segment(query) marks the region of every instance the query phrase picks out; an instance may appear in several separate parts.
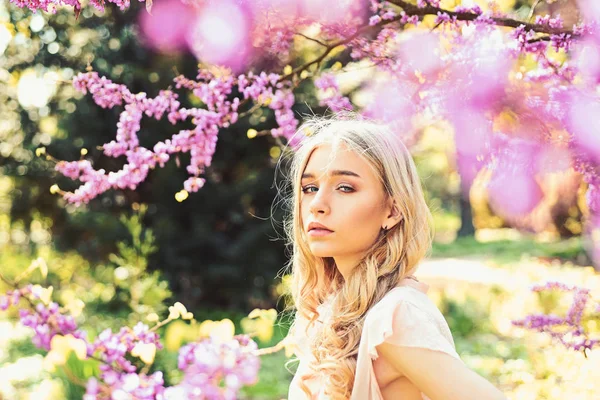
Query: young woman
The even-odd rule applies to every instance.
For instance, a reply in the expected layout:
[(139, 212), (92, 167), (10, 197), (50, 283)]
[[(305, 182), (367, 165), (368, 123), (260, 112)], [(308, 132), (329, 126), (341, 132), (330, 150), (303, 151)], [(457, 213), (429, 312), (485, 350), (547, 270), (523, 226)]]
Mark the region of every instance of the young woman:
[(286, 222), (285, 227), (293, 252), (290, 262), (296, 316), (288, 338), (292, 339), (300, 363), (290, 387), (288, 400), (327, 399), (378, 400), (382, 399), (481, 400), (505, 399), (502, 393), (486, 380), (465, 366), (455, 350), (452, 335), (443, 316), (426, 294), (428, 287), (413, 276), (421, 259), (426, 256), (431, 244), (430, 215), (411, 155), (398, 137), (387, 126), (346, 115), (333, 118), (316, 118), (305, 123), (298, 131), (308, 134), (293, 154), (289, 180), (293, 188), (290, 218)]

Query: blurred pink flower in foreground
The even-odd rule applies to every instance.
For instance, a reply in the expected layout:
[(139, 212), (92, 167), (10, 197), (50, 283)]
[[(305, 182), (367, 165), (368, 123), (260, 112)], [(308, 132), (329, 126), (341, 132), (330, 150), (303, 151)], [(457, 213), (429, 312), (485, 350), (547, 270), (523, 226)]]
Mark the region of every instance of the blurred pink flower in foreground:
[(587, 38), (574, 46), (574, 63), (582, 74), (585, 81), (595, 85), (600, 83), (600, 40), (595, 40), (592, 38)]
[(190, 34), (190, 27), (192, 23), (197, 16), (195, 10), (191, 7), (182, 3), (180, 0), (164, 0), (153, 4), (152, 15), (145, 11), (141, 11), (140, 16), (140, 26), (143, 38), (146, 45), (162, 52), (171, 53), (187, 50), (187, 38)]
[(539, 204), (543, 197), (543, 193), (540, 186), (535, 178), (538, 166), (536, 161), (540, 150), (539, 144), (520, 139), (508, 138), (504, 145), (498, 143), (501, 147), (495, 157), (492, 177), (488, 184), (488, 192), (490, 205), (497, 214), (507, 217), (515, 217), (526, 216)]
[(355, 2), (352, 0), (338, 0), (330, 2), (325, 6), (321, 0), (296, 0), (300, 10), (301, 15), (310, 19), (326, 24), (340, 22), (346, 20), (359, 2)]
[(394, 130), (398, 133), (405, 142), (409, 147), (413, 132), (413, 125), (411, 119), (416, 111), (416, 102), (413, 98), (416, 94), (416, 86), (408, 82), (403, 82), (395, 79), (391, 79), (384, 82), (375, 83), (371, 88), (374, 98), (364, 109), (363, 114), (367, 117), (383, 121), (390, 124)]
[(448, 78), (445, 82), (444, 89), (448, 94), (446, 104), (449, 113), (466, 106), (475, 111), (479, 110), (483, 111), (488, 110), (505, 97), (509, 72), (513, 65), (514, 61), (503, 38), (495, 33), (482, 29), (476, 31), (466, 38), (462, 38), (463, 42), (446, 57), (450, 65)]
[(455, 136), (455, 141), (457, 152), (474, 156), (485, 157), (489, 151), (490, 147), (490, 142), (492, 131), (492, 122), (481, 113), (471, 112), (465, 108), (451, 115), (450, 118), (454, 126)]
[[(398, 56), (405, 68), (410, 69), (410, 72), (418, 71), (427, 78), (440, 71), (444, 65), (440, 56), (440, 41), (437, 33), (425, 32), (418, 32), (406, 40), (401, 42), (398, 47)], [(427, 52), (422, 50), (427, 48)]]
[(475, 178), (487, 159), (490, 151), (490, 142), (492, 130), (492, 125), (490, 120), (480, 113), (470, 112), (468, 108), (463, 108), (450, 115), (450, 119), (454, 126), (454, 138), (456, 149), (457, 166), (461, 179), (461, 188), (463, 192), (467, 197), (472, 184)]
[(199, 60), (207, 63), (220, 65), (232, 68), (233, 71), (238, 71), (244, 67), (250, 55), (250, 44), (251, 22), (247, 14), (249, 11), (232, 1), (224, 0), (208, 3), (201, 11), (200, 15), (193, 25), (192, 32), (188, 37), (188, 42), (192, 50)]
[(542, 174), (566, 172), (565, 171), (572, 167), (572, 158), (570, 153), (566, 147), (560, 147), (552, 145), (545, 145), (540, 151), (537, 157), (536, 169)]
[(494, 175), (488, 186), (490, 205), (498, 214), (511, 217), (524, 216), (530, 213), (539, 203), (542, 199), (543, 195), (541, 188), (533, 176), (524, 172), (519, 171), (515, 171), (511, 173), (506, 171), (498, 171)]
[(568, 115), (568, 121), (574, 141), (580, 148), (597, 162), (600, 162), (600, 125), (598, 122), (598, 117), (600, 114), (600, 97), (585, 96), (581, 94), (574, 94), (570, 105)]
[(597, 0), (578, 0), (579, 7), (585, 19), (589, 21), (600, 21), (600, 2)]

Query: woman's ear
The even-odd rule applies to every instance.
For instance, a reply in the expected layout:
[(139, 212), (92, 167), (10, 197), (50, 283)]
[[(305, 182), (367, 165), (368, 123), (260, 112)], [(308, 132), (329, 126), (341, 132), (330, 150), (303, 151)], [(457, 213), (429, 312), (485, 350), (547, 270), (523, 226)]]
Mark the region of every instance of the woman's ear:
[(403, 217), (396, 203), (396, 201), (390, 198), (388, 202), (387, 212), (388, 214), (382, 225), (387, 231), (403, 220)]

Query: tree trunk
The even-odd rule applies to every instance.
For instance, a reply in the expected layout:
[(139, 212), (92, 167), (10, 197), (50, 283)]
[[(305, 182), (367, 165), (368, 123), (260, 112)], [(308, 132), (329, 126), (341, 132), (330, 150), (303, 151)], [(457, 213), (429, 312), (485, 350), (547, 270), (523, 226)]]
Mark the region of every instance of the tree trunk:
[(466, 196), (461, 194), (459, 200), (460, 208), (461, 226), (457, 234), (458, 237), (474, 236), (475, 230), (473, 223), (472, 209), (469, 200)]

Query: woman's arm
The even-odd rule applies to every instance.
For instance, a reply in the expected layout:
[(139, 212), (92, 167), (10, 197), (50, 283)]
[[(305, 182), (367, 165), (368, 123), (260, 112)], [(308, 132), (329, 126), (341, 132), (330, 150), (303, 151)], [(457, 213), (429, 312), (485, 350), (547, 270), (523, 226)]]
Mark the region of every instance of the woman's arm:
[(508, 399), (498, 389), (485, 379), (470, 369), (461, 361), (445, 353), (428, 349), (416, 347), (399, 346), (385, 342), (377, 346), (377, 352), (400, 373), (404, 375), (432, 400), (504, 400)]

